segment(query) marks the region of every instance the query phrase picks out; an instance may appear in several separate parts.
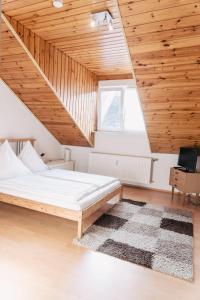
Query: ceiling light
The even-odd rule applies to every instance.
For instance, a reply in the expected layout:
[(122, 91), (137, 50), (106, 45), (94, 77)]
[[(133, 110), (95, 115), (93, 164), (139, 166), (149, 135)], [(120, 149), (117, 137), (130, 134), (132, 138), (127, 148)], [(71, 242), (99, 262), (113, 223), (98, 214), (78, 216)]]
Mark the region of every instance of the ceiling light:
[(90, 26), (93, 27), (108, 26), (109, 31), (110, 30), (113, 30), (113, 19), (109, 11), (100, 11), (102, 12), (92, 13), (91, 15), (91, 19)]
[(114, 30), (112, 22), (110, 22), (108, 26), (109, 31), (113, 31)]
[(95, 20), (93, 19), (91, 19), (90, 25), (91, 27), (95, 27), (96, 25)]
[(63, 7), (63, 0), (53, 0), (53, 6), (57, 8), (59, 8)]

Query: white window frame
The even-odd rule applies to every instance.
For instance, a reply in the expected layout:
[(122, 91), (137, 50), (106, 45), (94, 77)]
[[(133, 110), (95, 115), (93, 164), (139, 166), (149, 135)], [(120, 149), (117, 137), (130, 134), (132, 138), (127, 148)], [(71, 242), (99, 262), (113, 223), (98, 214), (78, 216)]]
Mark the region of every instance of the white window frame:
[[(124, 105), (125, 89), (124, 87), (116, 86), (112, 86), (114, 87), (108, 86), (110, 87), (101, 87), (99, 88), (98, 97), (99, 101), (98, 102), (98, 131), (105, 132), (123, 132), (124, 130)], [(120, 130), (116, 129), (110, 129), (102, 128), (101, 119), (101, 113), (102, 115), (101, 109), (102, 105), (101, 104), (101, 92), (104, 91), (121, 91), (121, 108), (120, 125)]]
[[(145, 124), (143, 110), (141, 104), (140, 98), (138, 92), (138, 88), (137, 90), (136, 86), (128, 86), (127, 89), (134, 89), (136, 91), (137, 97), (141, 112), (141, 114), (143, 121), (144, 127), (144, 131), (143, 130), (141, 131), (137, 131), (131, 130), (129, 129), (124, 129), (124, 132), (128, 133), (132, 133), (141, 132), (139, 133), (143, 132), (143, 133), (146, 132), (146, 126)], [(124, 99), (125, 97), (125, 92), (124, 94)], [(123, 124), (125, 125), (125, 123)], [(123, 127), (125, 128), (125, 126)]]

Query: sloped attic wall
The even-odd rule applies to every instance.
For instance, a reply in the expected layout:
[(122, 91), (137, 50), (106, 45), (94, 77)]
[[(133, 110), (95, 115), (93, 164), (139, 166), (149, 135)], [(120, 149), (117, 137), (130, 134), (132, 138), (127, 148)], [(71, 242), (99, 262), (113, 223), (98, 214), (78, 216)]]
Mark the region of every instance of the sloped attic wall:
[(0, 138), (29, 138), (31, 137), (36, 139), (36, 148), (38, 151), (38, 153), (45, 153), (45, 160), (50, 159), (57, 159), (63, 157), (61, 146), (58, 142), (40, 122), (34, 116), (26, 107), (16, 96), (1, 79), (0, 82)]

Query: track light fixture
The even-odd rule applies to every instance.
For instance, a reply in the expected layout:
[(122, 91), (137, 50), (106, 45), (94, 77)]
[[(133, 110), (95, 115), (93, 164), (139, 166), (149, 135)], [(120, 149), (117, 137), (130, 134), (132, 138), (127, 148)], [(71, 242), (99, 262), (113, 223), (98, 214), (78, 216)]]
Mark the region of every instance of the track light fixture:
[(112, 23), (113, 22), (109, 22), (108, 29), (109, 27), (109, 31), (112, 31), (114, 29)]
[(101, 11), (103, 12), (92, 13), (91, 16), (91, 21), (90, 23), (91, 27), (97, 27), (105, 25), (109, 27), (108, 28), (110, 31), (113, 30), (113, 19), (109, 11)]
[(95, 20), (92, 18), (90, 23), (91, 27), (95, 27), (96, 25)]
[(59, 8), (63, 7), (63, 0), (53, 0), (53, 6), (57, 8)]

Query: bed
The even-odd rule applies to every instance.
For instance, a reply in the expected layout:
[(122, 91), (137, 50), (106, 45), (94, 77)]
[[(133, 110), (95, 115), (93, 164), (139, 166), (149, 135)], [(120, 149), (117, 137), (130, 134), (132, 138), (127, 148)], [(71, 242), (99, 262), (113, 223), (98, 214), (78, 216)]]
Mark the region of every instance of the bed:
[[(0, 180), (0, 201), (11, 204), (60, 217), (78, 222), (77, 238), (80, 238), (88, 226), (88, 219), (90, 218), (95, 222), (95, 215), (99, 217), (99, 214), (96, 214), (106, 203), (115, 200), (113, 203), (121, 199), (122, 193), (122, 188), (118, 179), (90, 174), (75, 172), (54, 169), (29, 175)], [(20, 144), (30, 139), (12, 139), (12, 142), (20, 143)], [(16, 149), (22, 148), (17, 145)], [(35, 142), (31, 139), (32, 145)]]

